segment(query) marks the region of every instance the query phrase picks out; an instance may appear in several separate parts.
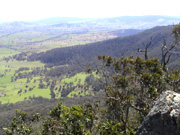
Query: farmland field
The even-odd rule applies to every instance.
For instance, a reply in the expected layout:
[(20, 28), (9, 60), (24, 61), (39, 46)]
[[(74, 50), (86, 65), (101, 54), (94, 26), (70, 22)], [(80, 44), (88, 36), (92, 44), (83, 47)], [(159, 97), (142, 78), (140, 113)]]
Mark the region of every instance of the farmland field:
[[(8, 60), (3, 60), (3, 58), (0, 62), (0, 101), (2, 104), (7, 103), (15, 103), (21, 101), (28, 100), (32, 98), (41, 96), (41, 97), (50, 99), (51, 98), (50, 91), (50, 86), (44, 87), (45, 88), (40, 88), (40, 83), (42, 83), (47, 86), (47, 82), (45, 80), (45, 76), (44, 74), (33, 76), (26, 76), (21, 78), (13, 79), (20, 74), (26, 74), (30, 73), (35, 69), (37, 68), (44, 69), (44, 64), (38, 61), (31, 62), (29, 61), (18, 61), (12, 58)], [(90, 75), (86, 73), (78, 73), (74, 76), (70, 77), (62, 77), (65, 78), (61, 80), (57, 78), (51, 78), (50, 81), (51, 82), (56, 79), (56, 84), (53, 91), (55, 92), (55, 98), (59, 98), (62, 96), (61, 95), (59, 91), (58, 92), (59, 86), (66, 87), (65, 84), (73, 83), (73, 87), (79, 85), (77, 84), (84, 85), (86, 77)], [(83, 88), (76, 88), (76, 89), (68, 94), (67, 97), (72, 97), (75, 95), (83, 95), (92, 94), (94, 93), (85, 92)], [(9, 49), (4, 48), (0, 50), (4, 53), (1, 53), (1, 58), (11, 56), (19, 53), (18, 51), (14, 51), (10, 49)], [(19, 71), (19, 70), (23, 68), (25, 68), (25, 70)], [(47, 69), (50, 70), (51, 68)], [(53, 66), (52, 69), (54, 68)]]
[(29, 51), (36, 52), (40, 52), (49, 50), (55, 48), (71, 46), (83, 44), (92, 43), (98, 41), (100, 41), (113, 38), (117, 36), (107, 31), (103, 30), (98, 30), (100, 31), (92, 30), (94, 31), (90, 31), (83, 33), (75, 34), (77, 33), (65, 33), (57, 31), (55, 33), (49, 32), (39, 32), (29, 31), (21, 32), (13, 34), (8, 35), (3, 37), (0, 37), (0, 45), (7, 46), (11, 45), (11, 48), (26, 52)]
[[(12, 59), (8, 61), (2, 60), (0, 62), (0, 94), (0, 101), (3, 103), (7, 103), (9, 102), (14, 103), (18, 101), (24, 101), (22, 100), (27, 99), (31, 96), (38, 96), (38, 94), (48, 98), (50, 94), (46, 94), (50, 91), (47, 89), (42, 89), (42, 90), (37, 88), (38, 84), (39, 83), (32, 83), (32, 81), (28, 83), (25, 82), (27, 82), (27, 78), (21, 79), (19, 79), (15, 81), (12, 80), (12, 77), (19, 68), (26, 67), (30, 69), (37, 67), (42, 67), (45, 65), (37, 61), (36, 62), (20, 61), (14, 60)], [(4, 49), (4, 48), (0, 50), (4, 52), (0, 55), (1, 58), (13, 55), (13, 54), (17, 54), (20, 53), (9, 49)], [(31, 91), (23, 92), (26, 90), (24, 89), (28, 89), (33, 87), (35, 92)], [(18, 94), (18, 90), (19, 91), (22, 90), (23, 94)], [(28, 85), (28, 88), (27, 87), (26, 85)]]
[[(70, 66), (67, 64), (61, 66), (55, 65), (47, 68), (45, 64), (44, 64), (39, 61), (28, 61), (27, 58), (32, 54), (41, 52), (45, 52), (52, 49), (78, 45), (84, 45), (117, 37), (117, 34), (110, 29), (102, 28), (101, 27), (97, 28), (93, 26), (85, 24), (82, 24), (82, 28), (78, 25), (74, 24), (69, 24), (45, 25), (34, 27), (33, 25), (25, 24), (21, 22), (17, 22), (5, 25), (0, 28), (0, 93), (0, 102), (4, 104), (5, 103), (15, 103), (21, 101), (28, 100), (39, 96), (50, 99), (53, 98), (71, 97), (78, 96), (90, 95), (94, 95), (92, 86), (85, 81), (90, 75), (83, 72), (83, 70), (79, 71), (73, 71), (73, 67), (71, 67), (71, 71), (68, 71), (59, 73), (55, 70), (61, 67)], [(97, 77), (94, 72), (92, 76)], [(122, 35), (125, 30), (121, 30)], [(21, 56), (23, 53), (27, 54)], [(72, 75), (71, 72), (75, 72)], [(18, 58), (14, 56), (19, 56)], [(14, 26), (18, 25), (18, 27)]]

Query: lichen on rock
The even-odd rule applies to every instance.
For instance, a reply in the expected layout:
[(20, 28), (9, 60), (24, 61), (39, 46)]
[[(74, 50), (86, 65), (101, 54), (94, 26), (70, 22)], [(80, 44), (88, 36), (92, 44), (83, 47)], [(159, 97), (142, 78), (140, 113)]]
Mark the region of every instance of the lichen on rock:
[(176, 93), (172, 91), (167, 91), (163, 93), (159, 96), (159, 97), (154, 103), (152, 108), (144, 120), (142, 124), (138, 130), (136, 134), (137, 135), (180, 135), (180, 94)]

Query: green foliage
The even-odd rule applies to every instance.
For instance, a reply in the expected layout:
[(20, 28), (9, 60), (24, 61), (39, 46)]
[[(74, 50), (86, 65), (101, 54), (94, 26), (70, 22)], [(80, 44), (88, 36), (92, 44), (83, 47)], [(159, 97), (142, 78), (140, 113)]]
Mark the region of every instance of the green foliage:
[(46, 135), (53, 134), (57, 134), (70, 135), (68, 134), (79, 135), (90, 134), (92, 131), (92, 129), (94, 121), (96, 118), (94, 114), (94, 110), (91, 104), (85, 104), (84, 106), (80, 105), (81, 106), (76, 106), (68, 107), (62, 106), (62, 103), (59, 103), (55, 108), (51, 110), (49, 114), (50, 114), (51, 118), (46, 119), (43, 123), (43, 129), (42, 134)]
[(178, 40), (180, 36), (180, 24), (176, 25), (175, 25), (172, 31), (172, 33), (173, 33), (175, 38), (177, 39), (175, 40)]
[(9, 128), (4, 128), (4, 131), (5, 129), (7, 135), (12, 135), (16, 134), (21, 135), (27, 135), (27, 134), (29, 135), (33, 133), (32, 123), (39, 121), (41, 118), (40, 114), (35, 114), (31, 116), (28, 116), (27, 112), (21, 112), (17, 110), (16, 112), (16, 116), (14, 117), (12, 122), (9, 126)]
[(62, 111), (62, 103), (58, 103), (58, 105), (51, 110), (49, 114), (52, 118), (58, 118), (56, 119), (60, 120), (60, 116)]
[(102, 135), (123, 135), (124, 134), (122, 130), (123, 124), (121, 123), (115, 123), (107, 121), (103, 123), (100, 123), (98, 126), (99, 134)]
[[(99, 56), (99, 60), (103, 62), (102, 69), (98, 71), (99, 76), (103, 77), (105, 85), (105, 104), (101, 104), (101, 107), (96, 104), (93, 105), (89, 103), (82, 105), (77, 105), (69, 107), (63, 106), (62, 102), (61, 102), (49, 112), (49, 116), (41, 121), (40, 128), (36, 129), (33, 127), (34, 123), (39, 122), (40, 118), (41, 118), (39, 114), (35, 114), (30, 116), (26, 113), (17, 111), (16, 116), (10, 125), (6, 130), (7, 134), (19, 133), (20, 134), (35, 134), (52, 135), (56, 134), (71, 135), (86, 135), (97, 134), (104, 135), (108, 134), (117, 135), (134, 135), (139, 125), (147, 114), (149, 110), (151, 105), (158, 95), (168, 88), (174, 90), (178, 90), (180, 83), (180, 70), (174, 70), (168, 73), (163, 71), (161, 66), (157, 58), (144, 60), (140, 57), (134, 58), (131, 56), (127, 58), (123, 57), (119, 58), (119, 59), (108, 56)], [(86, 83), (91, 81), (92, 76), (86, 79)]]
[[(42, 123), (41, 128), (37, 130), (33, 127), (35, 122), (40, 122), (41, 115), (35, 114), (30, 117), (26, 112), (21, 112), (17, 111), (16, 116), (13, 120), (9, 127), (10, 128), (5, 129), (7, 134), (30, 134), (37, 133), (45, 135), (63, 134), (64, 135), (85, 135), (95, 134), (106, 135), (110, 134), (114, 135), (119, 134), (126, 135), (130, 134), (131, 135), (135, 134), (137, 129), (139, 125), (147, 114), (153, 102), (157, 96), (167, 89), (171, 89), (175, 91), (179, 91), (180, 81), (180, 70), (174, 70), (171, 72), (164, 71), (157, 58), (148, 59), (148, 57), (144, 60), (140, 57), (135, 58), (132, 56), (127, 57), (115, 58), (108, 56), (101, 55), (97, 57), (102, 63), (101, 70), (96, 71), (104, 78), (101, 78), (105, 85), (105, 104), (101, 104), (101, 106), (96, 108), (92, 105), (88, 103), (83, 105), (78, 105), (69, 107), (63, 106), (61, 102), (55, 107), (51, 110), (48, 117), (41, 121)], [(50, 88), (54, 93), (54, 89), (56, 84), (55, 82), (51, 84)], [(83, 81), (87, 83), (90, 82), (93, 77), (92, 76)], [(51, 61), (51, 59), (43, 59), (47, 62), (46, 60)]]
[[(125, 135), (129, 132), (134, 132), (138, 125), (137, 123), (141, 124), (140, 123), (147, 114), (153, 102), (156, 98), (161, 93), (168, 88), (174, 90), (178, 90), (180, 84), (179, 82), (180, 74), (179, 70), (175, 70), (171, 73), (164, 72), (157, 58), (150, 59), (144, 60), (140, 57), (134, 58), (131, 56), (127, 58), (123, 57), (118, 59), (110, 58), (110, 56), (102, 56), (102, 55), (98, 57), (103, 63), (100, 73), (104, 75), (104, 79), (106, 86), (105, 90), (106, 94), (107, 118), (109, 122), (116, 123), (121, 123), (121, 129)], [(137, 124), (132, 125), (131, 122), (135, 122)], [(137, 116), (137, 118), (133, 117), (135, 113)], [(134, 111), (134, 114), (130, 113)]]
[(172, 73), (168, 75), (167, 78), (167, 82), (172, 86), (172, 90), (178, 92), (180, 91), (179, 87), (180, 85), (180, 70), (178, 69), (179, 70), (174, 70), (171, 72)]

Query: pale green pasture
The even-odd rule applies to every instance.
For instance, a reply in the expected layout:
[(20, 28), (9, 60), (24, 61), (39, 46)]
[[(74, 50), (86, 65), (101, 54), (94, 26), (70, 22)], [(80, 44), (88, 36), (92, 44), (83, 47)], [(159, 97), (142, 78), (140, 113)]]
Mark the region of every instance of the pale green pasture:
[[(77, 90), (75, 91), (71, 91), (73, 92), (69, 93), (67, 97), (74, 97), (74, 95), (78, 96), (82, 95), (80, 96), (90, 95), (94, 95), (91, 90), (86, 91), (84, 90)], [(82, 92), (81, 93), (81, 91), (82, 91)]]
[(3, 45), (25, 45), (26, 43), (30, 43), (35, 42), (42, 41), (53, 37), (57, 35), (53, 35), (46, 33), (39, 32), (25, 31), (26, 32), (21, 32), (12, 34), (8, 36), (2, 37), (0, 41), (0, 44)]
[(35, 88), (34, 90), (26, 92), (26, 93), (24, 92), (20, 94), (13, 93), (9, 94), (5, 95), (7, 96), (1, 97), (0, 96), (0, 101), (3, 103), (15, 103), (19, 101), (24, 101), (26, 98), (28, 101), (29, 97), (37, 97), (41, 96), (45, 98), (50, 98), (50, 90), (48, 89), (41, 89)]
[[(87, 77), (91, 74), (89, 74), (82, 72), (83, 73), (79, 73), (74, 76), (70, 78), (66, 78), (60, 81), (63, 83), (69, 83), (73, 82), (74, 84), (75, 87), (78, 83), (80, 79), (80, 85), (85, 85), (85, 81), (86, 77)], [(86, 95), (91, 95), (89, 94), (93, 95), (93, 91), (92, 93), (91, 88), (87, 91), (86, 92), (82, 89), (76, 88), (75, 90), (68, 94), (68, 97), (73, 97), (74, 95), (78, 95), (79, 97), (79, 95), (83, 96)], [(96, 72), (91, 73), (95, 76), (94, 77), (98, 79), (100, 77), (94, 73)], [(78, 93), (80, 92), (80, 94)]]
[(2, 57), (7, 57), (15, 55), (20, 53), (20, 52), (12, 50), (13, 49), (4, 48), (0, 48), (0, 59), (4, 58)]
[[(6, 96), (0, 97), (0, 101), (3, 103), (15, 103), (19, 101), (23, 101), (25, 99), (29, 99), (29, 97), (37, 97), (41, 96), (45, 98), (50, 98), (50, 92), (49, 88), (45, 89), (42, 89), (38, 88), (39, 82), (38, 77), (34, 77), (30, 82), (31, 83), (26, 83), (27, 78), (23, 79), (18, 79), (17, 81), (13, 82), (12, 81), (9, 85), (8, 83), (1, 85), (1, 87), (0, 88), (3, 93), (7, 95)], [(29, 88), (33, 88), (33, 90), (31, 91), (29, 91)], [(18, 94), (19, 89), (20, 90), (22, 90), (22, 92)], [(38, 80), (34, 83), (34, 79)], [(46, 84), (45, 81), (44, 84)]]
[(69, 83), (73, 82), (75, 86), (76, 84), (77, 86), (79, 79), (80, 81), (80, 85), (84, 85), (84, 82), (87, 76), (89, 76), (89, 74), (83, 73), (79, 73), (74, 76), (70, 78), (66, 78), (61, 80), (61, 82), (68, 83)]
[[(32, 97), (36, 97), (41, 96), (45, 98), (50, 98), (50, 90), (48, 89), (40, 89), (38, 88), (39, 82), (40, 77), (35, 77), (29, 82), (31, 83), (26, 83), (28, 78), (18, 79), (15, 81), (11, 81), (11, 77), (14, 76), (15, 71), (22, 67), (27, 67), (31, 70), (23, 71), (21, 72), (30, 72), (33, 68), (38, 67), (44, 67), (44, 64), (43, 64), (38, 61), (33, 62), (25, 61), (21, 61), (11, 60), (7, 62), (5, 61), (0, 61), (0, 75), (4, 75), (0, 77), (0, 92), (3, 92), (3, 96), (1, 93), (0, 97), (0, 101), (3, 103), (15, 103), (19, 101), (23, 101), (25, 99), (29, 99), (30, 95)], [(29, 88), (33, 88), (33, 90), (29, 92)], [(20, 90), (22, 90), (22, 92), (18, 94), (19, 89)], [(34, 84), (34, 79), (36, 79), (36, 81)], [(26, 90), (27, 92), (24, 91)], [(26, 87), (27, 86), (29, 87)]]

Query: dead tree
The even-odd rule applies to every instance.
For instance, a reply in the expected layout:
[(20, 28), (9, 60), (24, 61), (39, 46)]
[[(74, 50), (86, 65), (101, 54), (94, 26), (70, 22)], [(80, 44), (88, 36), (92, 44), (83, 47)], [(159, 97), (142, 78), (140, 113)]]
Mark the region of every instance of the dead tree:
[(146, 43), (146, 45), (143, 41), (142, 44), (143, 44), (145, 48), (146, 49), (142, 50), (138, 48), (138, 52), (144, 52), (145, 60), (149, 59), (148, 58), (148, 49), (152, 43), (152, 36), (150, 42)]
[(162, 53), (161, 64), (163, 71), (167, 71), (166, 65), (167, 65), (170, 59), (171, 55), (172, 48), (173, 50), (174, 48), (176, 45), (177, 44), (171, 44), (170, 48), (167, 47), (167, 43), (165, 39), (164, 40), (163, 44), (161, 48)]

